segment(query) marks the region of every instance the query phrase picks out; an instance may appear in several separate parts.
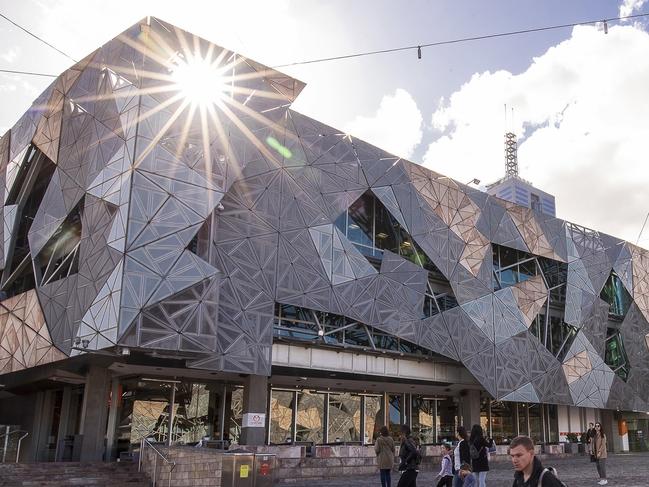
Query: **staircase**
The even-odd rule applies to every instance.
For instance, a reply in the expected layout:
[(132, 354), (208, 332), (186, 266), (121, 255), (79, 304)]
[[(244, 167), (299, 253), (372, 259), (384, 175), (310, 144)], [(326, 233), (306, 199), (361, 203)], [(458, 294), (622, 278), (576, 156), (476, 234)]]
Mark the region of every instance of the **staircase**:
[(12, 463), (0, 464), (0, 487), (66, 487), (70, 486), (115, 487), (150, 487), (151, 483), (144, 472), (137, 472), (137, 465), (129, 462), (111, 463), (89, 462), (60, 462), (58, 463)]

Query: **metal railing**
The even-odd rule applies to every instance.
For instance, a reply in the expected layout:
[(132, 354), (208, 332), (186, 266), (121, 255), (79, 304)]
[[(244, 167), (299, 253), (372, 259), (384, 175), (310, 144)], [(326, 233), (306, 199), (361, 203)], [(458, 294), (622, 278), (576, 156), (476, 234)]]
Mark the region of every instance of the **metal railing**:
[(9, 436), (18, 433), (22, 433), (22, 437), (18, 438), (16, 450), (16, 454), (15, 463), (18, 463), (20, 454), (21, 444), (24, 439), (29, 435), (29, 432), (22, 430), (12, 430), (14, 431), (9, 431), (0, 435), (0, 439), (4, 438), (3, 444), (2, 463), (6, 463), (6, 457), (9, 444)]
[(162, 453), (149, 441), (143, 437), (140, 443), (140, 448), (138, 466), (138, 471), (142, 472), (142, 465), (145, 460), (144, 456), (145, 448), (151, 448), (155, 454), (154, 459), (152, 478), (152, 487), (156, 487), (157, 483), (157, 467), (158, 457), (160, 457), (164, 463), (170, 466), (169, 472), (168, 485), (170, 487), (171, 485), (171, 481), (172, 473), (176, 465), (175, 463), (169, 459)]

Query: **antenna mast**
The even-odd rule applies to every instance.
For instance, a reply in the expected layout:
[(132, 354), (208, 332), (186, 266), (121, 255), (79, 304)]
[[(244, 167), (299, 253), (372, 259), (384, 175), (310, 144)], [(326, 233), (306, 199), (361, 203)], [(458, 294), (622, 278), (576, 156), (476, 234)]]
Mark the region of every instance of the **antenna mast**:
[(506, 132), (504, 140), (505, 140), (505, 152), (506, 174), (507, 177), (514, 176), (518, 176), (517, 144), (517, 138), (515, 134), (511, 132)]

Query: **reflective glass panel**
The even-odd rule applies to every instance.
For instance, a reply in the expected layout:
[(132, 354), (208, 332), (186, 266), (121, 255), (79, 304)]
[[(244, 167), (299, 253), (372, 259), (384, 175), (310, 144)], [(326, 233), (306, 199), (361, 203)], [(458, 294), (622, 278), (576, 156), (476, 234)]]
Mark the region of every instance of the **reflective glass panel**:
[[(303, 441), (312, 442), (319, 445), (323, 442), (324, 428), (323, 423), (324, 419), (325, 395), (308, 391), (302, 391), (298, 393), (298, 403), (296, 425), (296, 441)], [(359, 413), (359, 422), (360, 420), (360, 411)]]
[(543, 441), (543, 430), (542, 417), (541, 410), (542, 408), (540, 404), (528, 404), (529, 423), (530, 431), (529, 435), (535, 443), (539, 443)]
[(394, 395), (388, 395), (388, 415), (390, 432), (394, 439), (398, 439), (400, 426), (403, 422), (403, 397), (399, 393)]
[(328, 437), (330, 443), (337, 442), (360, 441), (361, 400), (360, 396), (349, 394), (351, 393), (338, 393), (329, 395), (329, 414)]
[(273, 390), (271, 393), (270, 416), (270, 442), (274, 444), (285, 443), (292, 441), (292, 413), (294, 405), (294, 393), (289, 391), (281, 391)]
[(383, 402), (383, 396), (365, 396), (365, 444), (373, 443), (379, 435), (379, 431), (382, 426), (384, 426), (384, 411), (382, 406)]
[(435, 400), (426, 399), (420, 396), (412, 396), (412, 416), (411, 427), (414, 435), (418, 436), (420, 443), (423, 444), (436, 443), (435, 405)]
[(516, 417), (516, 403), (501, 401), (493, 401), (491, 405), (491, 422), (493, 439), (498, 444), (507, 444), (517, 435), (515, 419)]
[(231, 394), (231, 406), (229, 436), (231, 443), (238, 444), (240, 439), (243, 414), (243, 388), (235, 388)]

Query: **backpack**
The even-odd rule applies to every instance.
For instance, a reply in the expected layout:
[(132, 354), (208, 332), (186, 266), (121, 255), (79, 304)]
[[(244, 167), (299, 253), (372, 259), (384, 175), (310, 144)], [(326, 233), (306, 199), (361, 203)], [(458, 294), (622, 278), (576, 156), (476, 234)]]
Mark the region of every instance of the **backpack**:
[(475, 443), (470, 443), (469, 450), (470, 456), (472, 460), (476, 460), (480, 458), (483, 450), (484, 450), (484, 447), (478, 450), (474, 444)]
[(549, 472), (552, 475), (558, 480), (563, 487), (567, 487), (565, 483), (562, 482), (559, 478), (556, 468), (552, 467), (548, 467), (544, 468), (539, 478), (538, 482), (537, 487), (542, 487), (542, 481), (545, 474)]

